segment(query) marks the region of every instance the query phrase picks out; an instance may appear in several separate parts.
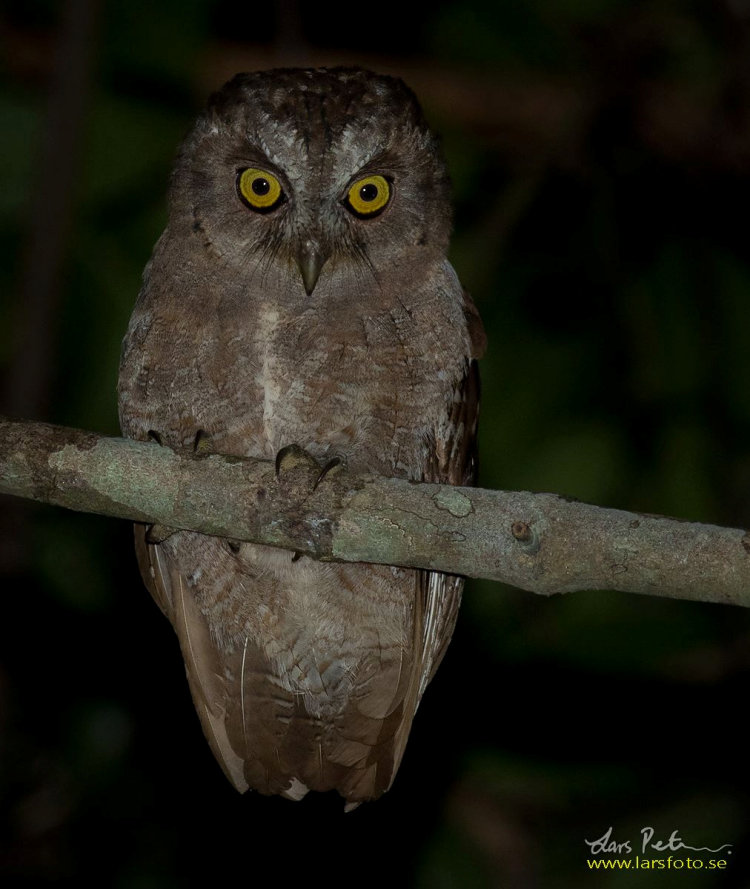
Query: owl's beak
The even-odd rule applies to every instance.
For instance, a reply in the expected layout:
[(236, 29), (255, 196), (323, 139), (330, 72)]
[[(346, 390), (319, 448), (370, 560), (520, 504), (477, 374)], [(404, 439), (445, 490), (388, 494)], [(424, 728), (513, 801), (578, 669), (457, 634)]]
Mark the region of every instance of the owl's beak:
[(317, 283), (320, 273), (328, 257), (323, 256), (315, 242), (308, 240), (303, 243), (298, 254), (297, 261), (307, 295), (311, 295)]

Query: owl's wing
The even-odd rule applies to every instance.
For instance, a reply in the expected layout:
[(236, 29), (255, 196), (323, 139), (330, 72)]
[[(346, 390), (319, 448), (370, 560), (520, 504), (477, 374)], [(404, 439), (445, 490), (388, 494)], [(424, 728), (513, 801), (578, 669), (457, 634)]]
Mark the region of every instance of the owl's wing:
[(216, 646), (212, 643), (207, 623), (196, 604), (192, 595), (186, 594), (182, 577), (158, 546), (149, 544), (146, 539), (147, 525), (135, 525), (135, 547), (140, 570), (149, 591), (176, 631), (184, 658), (190, 690), (205, 734), (213, 753), (228, 778), (241, 793), (249, 788), (244, 773), (244, 762), (233, 749), (227, 734), (225, 719), (226, 688), (223, 678), (223, 667)]
[[(462, 375), (454, 389), (452, 403), (448, 405), (444, 424), (436, 430), (423, 471), (422, 481), (464, 486), (475, 484), (478, 466), (477, 447), (477, 431), (479, 411), (480, 383), (477, 362), (486, 349), (486, 338), (479, 314), (469, 294), (464, 290), (464, 310), (471, 346)], [(444, 655), (453, 634), (460, 605), (464, 581), (462, 577), (429, 571), (418, 571), (416, 579), (417, 589), (414, 648), (417, 656), (403, 711), (405, 718), (396, 736), (395, 765), (391, 782), (400, 764), (414, 715), (424, 690), (433, 677)]]

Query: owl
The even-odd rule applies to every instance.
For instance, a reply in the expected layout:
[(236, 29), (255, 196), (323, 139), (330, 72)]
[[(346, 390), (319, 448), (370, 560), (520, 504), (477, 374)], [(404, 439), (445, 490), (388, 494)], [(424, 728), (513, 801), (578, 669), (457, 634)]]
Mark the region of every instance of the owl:
[[(215, 94), (180, 149), (171, 181), (168, 225), (156, 244), (123, 344), (119, 381), (119, 415), (124, 435), (190, 453), (197, 451), (275, 460), (281, 474), (291, 445), (319, 464), (321, 485), (328, 467), (344, 461), (349, 471), (449, 484), (471, 484), (475, 478), (479, 356), (485, 344), (481, 321), (446, 257), (451, 221), (447, 170), (413, 93), (398, 79), (353, 68), (275, 70), (238, 75)], [(446, 650), (456, 621), (463, 581), (458, 576), (379, 565), (321, 563), (289, 551), (181, 531), (166, 536), (136, 525), (136, 548), (144, 581), (177, 633), (195, 706), (212, 751), (234, 787), (298, 800), (310, 791), (338, 791), (349, 809), (383, 794), (394, 780), (420, 699)]]

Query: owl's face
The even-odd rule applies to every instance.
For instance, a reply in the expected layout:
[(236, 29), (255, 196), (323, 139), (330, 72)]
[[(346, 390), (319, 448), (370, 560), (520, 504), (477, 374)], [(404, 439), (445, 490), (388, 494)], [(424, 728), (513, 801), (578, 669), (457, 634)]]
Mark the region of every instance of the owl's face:
[(400, 80), (355, 69), (290, 69), (239, 75), (214, 96), (181, 149), (172, 184), (170, 225), (181, 219), (190, 236), (237, 274), (282, 275), (290, 299), (305, 300), (341, 289), (342, 280), (379, 282), (399, 269), (419, 267), (444, 258), (450, 230), (450, 210), (446, 169), (413, 95)]

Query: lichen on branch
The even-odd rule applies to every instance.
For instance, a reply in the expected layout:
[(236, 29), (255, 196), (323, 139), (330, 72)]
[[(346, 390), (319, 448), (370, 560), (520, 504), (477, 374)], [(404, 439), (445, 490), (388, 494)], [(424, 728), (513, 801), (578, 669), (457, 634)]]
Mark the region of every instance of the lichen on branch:
[(272, 462), (218, 455), (179, 454), (156, 443), (110, 438), (64, 427), (0, 419), (0, 492), (82, 511), (290, 549), (321, 560), (369, 562), (430, 569), (498, 581), (544, 595), (587, 589), (611, 589), (675, 598), (750, 606), (750, 533), (740, 530), (598, 507), (547, 493), (509, 492), (453, 487), (372, 476), (358, 476), (345, 471), (330, 473), (320, 485), (305, 464), (279, 477)]

